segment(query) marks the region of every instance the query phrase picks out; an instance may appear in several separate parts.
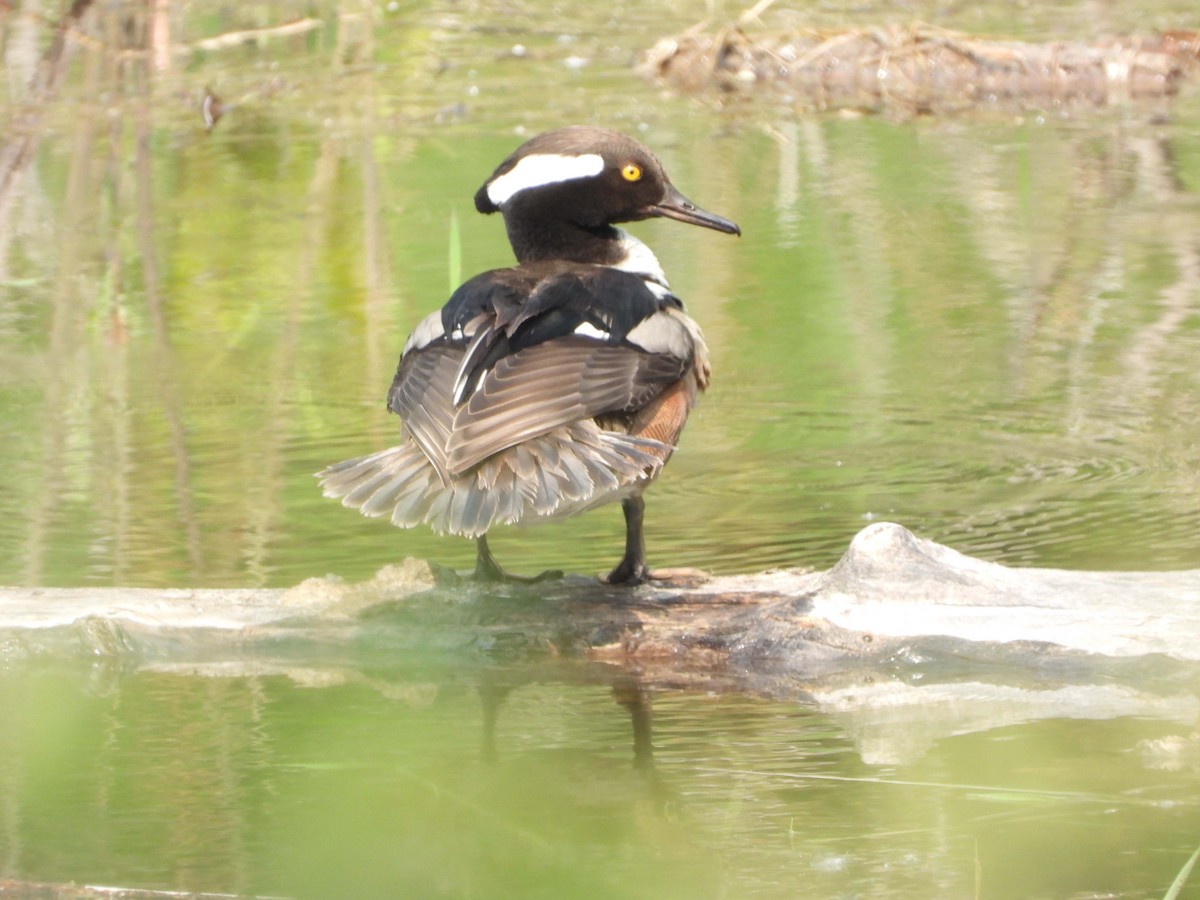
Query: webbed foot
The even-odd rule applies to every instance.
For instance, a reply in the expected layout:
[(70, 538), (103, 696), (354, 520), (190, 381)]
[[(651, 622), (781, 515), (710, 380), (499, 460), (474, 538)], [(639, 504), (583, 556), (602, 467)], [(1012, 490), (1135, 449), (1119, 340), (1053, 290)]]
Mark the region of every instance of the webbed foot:
[(608, 585), (636, 586), (644, 583), (651, 578), (651, 573), (643, 560), (633, 559), (627, 556), (602, 580)]

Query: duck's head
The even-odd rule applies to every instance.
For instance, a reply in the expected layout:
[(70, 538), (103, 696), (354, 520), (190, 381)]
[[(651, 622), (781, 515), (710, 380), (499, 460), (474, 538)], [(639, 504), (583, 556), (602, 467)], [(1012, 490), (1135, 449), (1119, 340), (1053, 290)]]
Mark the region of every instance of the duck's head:
[(547, 259), (565, 259), (578, 262), (611, 263), (619, 235), (614, 224), (662, 216), (740, 236), (740, 229), (733, 221), (698, 208), (674, 187), (657, 158), (643, 145), (620, 132), (585, 126), (573, 126), (540, 134), (523, 144), (499, 165), (475, 195), (475, 207), (482, 213), (502, 212), (513, 248), (521, 263)]

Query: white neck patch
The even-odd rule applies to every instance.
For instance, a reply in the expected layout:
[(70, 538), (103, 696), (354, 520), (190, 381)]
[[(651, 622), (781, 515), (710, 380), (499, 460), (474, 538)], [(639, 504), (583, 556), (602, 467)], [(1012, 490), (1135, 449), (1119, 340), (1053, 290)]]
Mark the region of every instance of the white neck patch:
[(603, 158), (598, 154), (567, 155), (555, 154), (533, 154), (523, 158), (510, 170), (492, 181), (487, 187), (487, 197), (498, 207), (522, 190), (580, 178), (593, 177), (601, 173), (605, 165)]
[(664, 270), (654, 254), (647, 245), (621, 228), (617, 227), (623, 258), (611, 267), (635, 274), (670, 291)]

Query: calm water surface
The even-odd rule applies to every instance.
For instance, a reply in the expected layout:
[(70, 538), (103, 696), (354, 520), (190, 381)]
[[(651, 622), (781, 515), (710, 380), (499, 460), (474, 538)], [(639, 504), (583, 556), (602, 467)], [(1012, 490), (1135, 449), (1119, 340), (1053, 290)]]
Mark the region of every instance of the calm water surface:
[[(921, 729), (838, 711), (828, 704), (787, 702), (701, 690), (678, 690), (639, 698), (630, 685), (576, 666), (557, 671), (449, 671), (427, 660), (411, 669), (300, 667), (233, 677), (203, 677), (188, 671), (121, 673), (105, 667), (28, 664), (0, 673), (0, 709), (8, 726), (0, 743), (0, 782), (4, 789), (0, 863), (6, 877), (309, 897), (1160, 897), (1200, 834), (1199, 754), (1186, 721), (1030, 719), (925, 741)], [(653, 752), (638, 751), (633, 724), (638, 701), (652, 717)], [(1196, 715), (1195, 701), (1177, 711)]]
[[(51, 38), (33, 11), (0, 12), (5, 180), (0, 213), (0, 583), (33, 586), (284, 586), (327, 573), (358, 580), (407, 555), (466, 567), (470, 543), (368, 521), (322, 498), (310, 474), (329, 462), (386, 446), (397, 429), (383, 402), (404, 336), (465, 275), (511, 262), (500, 220), (476, 215), (470, 197), (497, 162), (528, 134), (570, 122), (596, 122), (639, 134), (690, 198), (741, 223), (741, 241), (663, 221), (636, 224), (708, 336), (715, 378), (664, 478), (648, 494), (650, 562), (730, 572), (833, 563), (859, 528), (885, 518), (976, 556), (1008, 564), (1097, 569), (1200, 568), (1200, 97), (1193, 89), (1167, 109), (993, 114), (952, 121), (797, 115), (777, 102), (726, 104), (662, 93), (629, 67), (658, 36), (742, 11), (682, 1), (648, 13), (642, 5), (425, 3), (295, 6), (281, 2), (219, 12), (185, 4), (171, 14), (172, 65), (156, 73), (144, 48), (141, 5), (89, 11), (57, 81), (36, 104), (24, 92)], [(214, 672), (146, 658), (87, 665), (0, 640), (0, 878), (305, 896), (1160, 897), (1200, 837), (1191, 681), (1131, 685), (1126, 715), (1077, 718), (1054, 702), (939, 727), (911, 723), (917, 706), (862, 723), (822, 691), (768, 697), (711, 686), (649, 691), (580, 666), (518, 674), (500, 660), (362, 658)], [(1104, 11), (1080, 4), (919, 14), (945, 26), (1046, 38), (1197, 25), (1188, 4)], [(621, 551), (621, 515), (609, 507), (568, 523), (498, 533), (496, 555), (515, 570), (607, 571)], [(314, 15), (318, 28), (254, 45), (205, 49), (198, 40)], [(820, 26), (885, 21), (891, 7), (867, 6), (812, 10)], [(207, 85), (233, 107), (208, 134), (197, 110)], [(653, 758), (631, 724), (653, 711)]]

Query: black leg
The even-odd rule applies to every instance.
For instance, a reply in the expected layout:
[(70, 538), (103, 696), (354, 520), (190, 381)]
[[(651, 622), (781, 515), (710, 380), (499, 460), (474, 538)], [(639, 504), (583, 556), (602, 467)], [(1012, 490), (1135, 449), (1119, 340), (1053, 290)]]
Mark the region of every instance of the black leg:
[(562, 570), (550, 570), (543, 572), (536, 576), (520, 576), (509, 573), (502, 568), (492, 555), (485, 535), (481, 535), (476, 538), (477, 555), (474, 576), (478, 581), (534, 583), (552, 579), (563, 578)]
[(626, 522), (626, 547), (624, 557), (605, 579), (609, 584), (636, 585), (643, 583), (649, 578), (649, 571), (646, 564), (643, 528), (644, 508), (644, 499), (640, 495), (626, 499), (621, 503)]
[(485, 535), (480, 535), (476, 539), (477, 556), (474, 575), (477, 580), (484, 581), (503, 581), (505, 574), (492, 555)]

